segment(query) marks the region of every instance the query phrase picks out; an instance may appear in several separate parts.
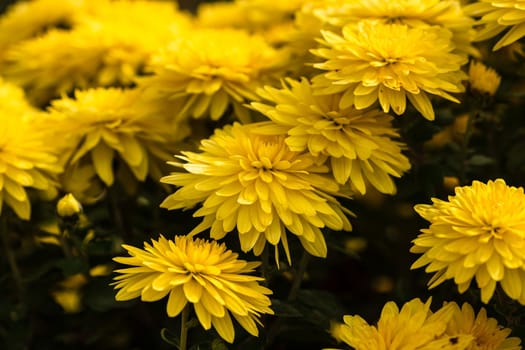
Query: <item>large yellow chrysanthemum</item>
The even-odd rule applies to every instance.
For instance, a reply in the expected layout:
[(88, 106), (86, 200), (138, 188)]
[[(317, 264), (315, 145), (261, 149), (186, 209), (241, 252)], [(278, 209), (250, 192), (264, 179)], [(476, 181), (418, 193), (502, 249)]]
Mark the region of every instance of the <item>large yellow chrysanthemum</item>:
[(487, 317), (486, 309), (482, 308), (476, 316), (473, 309), (470, 304), (464, 303), (460, 309), (456, 303), (452, 302), (454, 310), (454, 314), (447, 326), (446, 334), (451, 336), (460, 335), (471, 335), (473, 339), (469, 346), (464, 350), (521, 350), (521, 340), (516, 337), (512, 337), (508, 338), (512, 330), (508, 328), (501, 327), (496, 319)]
[(284, 84), (282, 89), (267, 87), (258, 93), (267, 100), (273, 102), (275, 106), (252, 102), (253, 107), (271, 119), (273, 123), (265, 124), (262, 130), (265, 134), (287, 135), (285, 141), (292, 151), (301, 152), (307, 150), (314, 156), (330, 156), (330, 164), (335, 180), (341, 184), (350, 183), (355, 189), (363, 194), (366, 192), (366, 183), (371, 184), (383, 193), (395, 193), (396, 187), (390, 176), (399, 177), (411, 167), (408, 160), (401, 152), (405, 145), (392, 140), (400, 136), (391, 124), (392, 118), (378, 110), (357, 110), (351, 106), (343, 109), (339, 107), (341, 94), (327, 95), (315, 95), (309, 82), (305, 78), (301, 82), (287, 80), (289, 87)]
[(475, 180), (471, 186), (456, 187), (454, 196), (449, 196), (448, 201), (432, 198), (433, 205), (421, 204), (415, 206), (416, 212), (431, 223), (429, 229), (422, 229), (420, 234), (413, 242), (413, 246), (410, 251), (422, 255), (411, 267), (413, 269), (428, 265), (424, 271), (434, 274), (429, 283), (430, 289), (449, 279), (454, 279), (460, 292), (466, 292), (474, 277), (481, 292), (481, 300), (485, 303), (489, 303), (498, 282), (509, 297), (525, 305), (525, 196), (523, 188), (507, 186), (504, 180), (498, 179), (485, 184)]
[(169, 295), (167, 306), (167, 316), (174, 317), (181, 313), (188, 303), (193, 304), (193, 308), (201, 325), (207, 330), (213, 326), (222, 338), (231, 343), (234, 341), (234, 329), (230, 314), (250, 335), (259, 336), (256, 322), (260, 324), (258, 317), (262, 314), (274, 314), (269, 307), (271, 302), (267, 295), (273, 292), (257, 283), (264, 278), (249, 275), (260, 263), (237, 259), (238, 255), (227, 249), (225, 245), (200, 239), (193, 240), (184, 236), (177, 236), (171, 241), (161, 236), (158, 240), (152, 240), (152, 244), (144, 243), (144, 250), (132, 246), (122, 245), (132, 257), (116, 257), (114, 261), (133, 266), (115, 271), (121, 274), (115, 278), (115, 288), (120, 289), (116, 295), (117, 300), (129, 300), (140, 296), (142, 301), (157, 301)]
[(182, 156), (177, 157), (186, 163), (170, 163), (183, 168), (189, 173), (174, 173), (161, 179), (162, 182), (182, 187), (165, 199), (161, 206), (170, 209), (191, 208), (201, 202), (203, 206), (193, 214), (204, 219), (190, 234), (196, 234), (211, 227), (210, 236), (215, 239), (221, 239), (229, 232), (237, 230), (242, 251), (254, 250), (255, 255), (260, 255), (267, 242), (275, 246), (276, 261), (278, 262), (278, 251), (277, 246), (281, 241), (289, 262), (290, 258), (286, 229), (297, 236), (305, 249), (312, 255), (326, 257), (327, 249), (321, 229), (325, 226), (335, 230), (351, 230), (351, 225), (343, 213), (344, 209), (328, 192), (335, 192), (339, 189), (335, 181), (323, 175), (329, 170), (326, 166), (316, 164), (316, 159), (308, 153), (293, 152), (287, 147), (283, 136), (268, 136), (254, 133), (252, 125), (241, 125), (237, 123), (215, 132), (210, 138), (201, 142), (200, 153), (182, 152)]
[(0, 125), (0, 215), (4, 204), (10, 207), (21, 219), (29, 220), (31, 212), (31, 204), (26, 189), (31, 188), (45, 191), (54, 189), (56, 185), (56, 174), (63, 170), (58, 162), (57, 155), (59, 148), (50, 133), (49, 124), (42, 115), (37, 114), (28, 104), (24, 97), (21, 89), (0, 80)]
[(240, 30), (224, 29), (202, 29), (179, 38), (154, 57), (150, 70), (155, 74), (139, 81), (140, 86), (144, 88), (149, 97), (161, 103), (168, 104), (178, 119), (190, 116), (197, 118), (208, 116), (215, 120), (221, 117), (229, 106), (233, 106), (235, 112), (240, 119), (248, 118), (246, 108), (241, 105), (248, 100), (258, 99), (254, 89), (276, 78), (275, 72), (287, 62), (284, 52), (275, 49), (265, 42), (263, 38)]
[(74, 99), (65, 97), (61, 99), (53, 101), (50, 109), (51, 117), (68, 137), (69, 148), (65, 154), (67, 161), (67, 172), (74, 172), (78, 167), (85, 168), (85, 161), (91, 164), (99, 178), (109, 187), (113, 184), (116, 170), (114, 160), (119, 159), (117, 167), (126, 166), (137, 180), (143, 181), (149, 172), (154, 178), (159, 178), (161, 173), (159, 167), (173, 150), (167, 151), (177, 136), (177, 130), (173, 130), (168, 123), (161, 119), (154, 119), (140, 113), (140, 103), (135, 90), (124, 90), (113, 88), (105, 89), (99, 88), (82, 91), (76, 91)]
[(451, 33), (438, 27), (412, 28), (402, 24), (385, 24), (378, 21), (362, 21), (355, 25), (344, 26), (342, 37), (330, 31), (322, 31), (324, 39), (322, 43), (329, 47), (312, 50), (315, 55), (325, 58), (325, 62), (314, 64), (314, 67), (329, 71), (314, 78), (314, 87), (321, 89), (320, 93), (330, 94), (345, 91), (340, 101), (340, 108), (346, 108), (353, 104), (358, 109), (368, 108), (378, 100), (384, 112), (389, 112), (390, 108), (399, 116), (405, 112), (407, 98), (424, 117), (430, 120), (434, 120), (434, 111), (428, 94), (440, 96), (454, 102), (460, 102), (450, 94), (465, 91), (461, 81), (467, 78), (460, 67), (467, 62), (466, 56), (453, 53), (454, 46), (451, 42)]
[(472, 336), (463, 334), (450, 336), (445, 333), (449, 321), (453, 315), (454, 309), (451, 303), (434, 313), (430, 310), (431, 298), (425, 304), (418, 299), (413, 299), (403, 305), (400, 311), (394, 302), (386, 302), (376, 327), (369, 324), (359, 316), (344, 316), (344, 324), (339, 324), (332, 326), (331, 332), (334, 338), (347, 344), (356, 350), (464, 350), (472, 340)]
[(172, 40), (174, 36), (188, 26), (189, 20), (176, 11), (175, 7), (166, 2), (146, 1), (101, 1), (93, 15), (83, 17), (72, 31), (51, 30), (45, 35), (13, 45), (5, 53), (1, 71), (5, 78), (25, 88), (29, 98), (37, 104), (45, 104), (51, 99), (66, 93), (70, 93), (76, 88), (83, 88), (105, 86), (125, 86), (132, 84), (137, 75), (142, 73), (152, 54)]
[(383, 0), (356, 0), (352, 1), (340, 0), (327, 0), (319, 2), (315, 2), (307, 5), (301, 11), (311, 13), (323, 21), (323, 23), (339, 27), (362, 20), (377, 20), (384, 23), (397, 23), (404, 24), (410, 27), (423, 27), (438, 26), (451, 31), (455, 51), (466, 53), (477, 54), (476, 49), (471, 45), (476, 32), (472, 29), (474, 23), (473, 19), (465, 14), (460, 1), (456, 0), (403, 0), (399, 1)]
[(464, 11), (468, 14), (474, 17), (481, 17), (477, 22), (482, 26), (477, 35), (476, 41), (487, 40), (510, 28), (510, 30), (493, 46), (493, 52), (516, 41), (525, 36), (525, 2), (522, 0), (479, 0), (476, 2), (465, 6)]

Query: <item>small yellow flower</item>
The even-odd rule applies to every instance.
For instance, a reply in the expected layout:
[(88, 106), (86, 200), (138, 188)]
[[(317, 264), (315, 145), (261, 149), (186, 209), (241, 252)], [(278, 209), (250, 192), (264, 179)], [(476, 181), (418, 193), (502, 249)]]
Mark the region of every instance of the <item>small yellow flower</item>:
[(481, 28), (477, 34), (476, 41), (481, 41), (489, 39), (509, 29), (505, 34), (494, 46), (493, 51), (498, 50), (503, 47), (514, 43), (525, 35), (525, 8), (522, 0), (479, 0), (464, 7), (464, 11), (469, 15), (475, 17), (482, 17), (477, 21)]
[(267, 242), (275, 247), (275, 257), (278, 264), (278, 244), (282, 243), (289, 262), (290, 256), (287, 231), (298, 237), (304, 248), (313, 256), (326, 257), (327, 247), (321, 229), (327, 227), (336, 230), (351, 230), (350, 223), (344, 214), (345, 210), (330, 193), (335, 193), (340, 189), (335, 181), (324, 175), (329, 170), (326, 166), (316, 164), (317, 159), (309, 154), (292, 151), (288, 147), (283, 136), (263, 135), (256, 133), (257, 124), (242, 125), (235, 123), (215, 132), (209, 139), (201, 141), (200, 153), (184, 152), (178, 158), (185, 162), (171, 164), (185, 169), (187, 173), (177, 172), (160, 179), (165, 183), (182, 187), (166, 198), (160, 206), (169, 209), (189, 209), (202, 202), (202, 206), (194, 213), (194, 217), (203, 217), (202, 221), (189, 235), (195, 234), (210, 228), (211, 239), (221, 239), (229, 232), (237, 230), (242, 250), (246, 252), (253, 249), (255, 255), (261, 254)]
[(523, 252), (525, 247), (525, 195), (522, 187), (507, 186), (504, 180), (499, 179), (485, 183), (474, 181), (471, 186), (456, 187), (454, 196), (449, 196), (447, 202), (433, 197), (433, 205), (421, 204), (415, 206), (415, 211), (430, 223), (430, 227), (422, 230), (420, 235), (413, 242), (413, 246), (410, 251), (422, 255), (410, 268), (414, 269), (427, 265), (425, 272), (435, 273), (429, 282), (429, 287), (433, 288), (449, 279), (453, 279), (461, 293), (467, 290), (474, 278), (481, 291), (481, 300), (485, 303), (489, 302), (498, 283), (509, 297), (525, 305), (525, 256)]
[(51, 294), (56, 303), (61, 306), (65, 313), (70, 314), (79, 313), (82, 309), (82, 294), (80, 290), (76, 289), (58, 289), (51, 292)]
[(149, 69), (154, 74), (139, 80), (139, 86), (145, 90), (145, 94), (159, 104), (167, 104), (178, 121), (189, 116), (196, 118), (207, 116), (214, 120), (219, 119), (231, 105), (237, 117), (243, 120), (250, 119), (247, 110), (243, 105), (247, 100), (257, 100), (255, 90), (262, 85), (276, 79), (276, 74), (287, 61), (287, 54), (273, 48), (259, 35), (250, 35), (245, 31), (229, 29), (201, 29), (178, 38), (154, 57)]
[(72, 194), (68, 193), (58, 201), (57, 206), (57, 214), (61, 217), (70, 217), (79, 214), (82, 210), (82, 206)]
[(113, 284), (118, 291), (115, 299), (122, 301), (140, 297), (142, 301), (150, 302), (159, 300), (169, 295), (166, 309), (169, 317), (176, 317), (190, 302), (201, 325), (207, 330), (213, 326), (222, 338), (231, 343), (234, 341), (234, 329), (231, 316), (251, 335), (258, 336), (256, 322), (260, 324), (258, 319), (261, 314), (274, 314), (269, 307), (271, 302), (267, 295), (273, 292), (257, 283), (264, 278), (249, 275), (260, 263), (237, 259), (238, 254), (226, 249), (226, 245), (199, 239), (194, 240), (186, 236), (176, 236), (173, 241), (160, 236), (159, 240), (152, 240), (152, 244), (144, 243), (144, 249), (123, 245), (132, 257), (114, 257), (116, 262), (132, 266), (123, 269), (115, 270), (118, 274)]
[(419, 299), (414, 299), (402, 305), (401, 311), (394, 302), (389, 302), (384, 305), (379, 321), (376, 326), (369, 325), (361, 316), (344, 316), (344, 324), (333, 324), (331, 331), (333, 337), (357, 350), (383, 350), (394, 349), (415, 350), (419, 349), (432, 350), (463, 350), (472, 340), (472, 335), (458, 335), (450, 336), (445, 333), (448, 323), (454, 313), (453, 304), (448, 304), (433, 314), (430, 308), (431, 298), (425, 304)]
[(470, 335), (474, 338), (471, 343), (465, 350), (521, 350), (521, 340), (516, 337), (507, 337), (511, 334), (511, 329), (501, 327), (496, 319), (487, 317), (486, 309), (482, 308), (476, 316), (473, 309), (470, 304), (464, 303), (461, 308), (453, 301), (454, 314), (447, 326), (446, 334), (451, 336), (460, 335)]
[(501, 81), (501, 77), (495, 70), (484, 65), (483, 63), (475, 61), (471, 61), (469, 68), (469, 79), (470, 89), (479, 93), (488, 95), (493, 96), (496, 92), (499, 86)]
[(396, 187), (390, 176), (399, 177), (410, 168), (410, 162), (401, 152), (405, 145), (393, 140), (400, 137), (391, 124), (392, 118), (378, 110), (357, 110), (351, 106), (340, 109), (342, 94), (326, 95), (315, 95), (309, 82), (305, 79), (299, 81), (287, 80), (289, 86), (283, 84), (282, 90), (270, 87), (259, 90), (259, 95), (276, 105), (274, 106), (255, 102), (251, 105), (274, 122), (263, 124), (262, 131), (267, 134), (286, 135), (285, 141), (292, 151), (301, 152), (307, 150), (314, 156), (329, 156), (332, 173), (339, 184), (349, 183), (363, 195), (366, 191), (366, 183), (370, 184), (383, 193), (395, 193)]
[(412, 28), (403, 24), (385, 24), (378, 21), (367, 20), (344, 27), (342, 37), (330, 31), (322, 31), (323, 37), (322, 43), (329, 47), (312, 50), (314, 54), (327, 60), (313, 67), (329, 71), (314, 78), (314, 87), (319, 89), (319, 93), (326, 94), (344, 92), (340, 102), (340, 108), (347, 108), (353, 104), (358, 109), (364, 109), (378, 101), (386, 114), (392, 109), (398, 116), (406, 111), (406, 98), (427, 119), (434, 120), (434, 112), (429, 95), (437, 95), (457, 103), (460, 101), (450, 94), (463, 92), (464, 88), (461, 82), (467, 77), (460, 67), (467, 62), (466, 55), (455, 54), (450, 32), (438, 27)]

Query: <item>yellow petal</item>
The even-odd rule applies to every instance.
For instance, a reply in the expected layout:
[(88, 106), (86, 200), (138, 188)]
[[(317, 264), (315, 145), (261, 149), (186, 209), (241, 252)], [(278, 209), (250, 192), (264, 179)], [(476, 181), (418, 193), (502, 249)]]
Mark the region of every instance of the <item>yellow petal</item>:
[(500, 282), (503, 289), (508, 296), (514, 300), (518, 299), (522, 292), (522, 285), (523, 281), (521, 279), (521, 275), (519, 269), (506, 269), (504, 278)]
[(199, 283), (192, 279), (189, 280), (189, 281), (184, 284), (183, 285), (183, 289), (185, 297), (186, 295), (187, 300), (193, 303), (198, 303), (200, 300), (203, 290), (202, 286)]
[(212, 316), (212, 324), (220, 336), (226, 341), (233, 344), (235, 334), (231, 318), (227, 311), (224, 316), (220, 318), (218, 317)]
[(178, 315), (183, 309), (187, 305), (187, 300), (184, 296), (183, 292), (182, 287), (176, 287), (171, 290), (169, 296), (167, 307), (167, 313), (169, 317), (174, 317)]
[(200, 302), (199, 303), (195, 303), (194, 306), (195, 312), (199, 321), (205, 330), (207, 330), (211, 328), (211, 321), (212, 317), (210, 313)]
[(94, 167), (97, 174), (100, 178), (107, 186), (111, 186), (114, 181), (113, 166), (113, 156), (114, 150), (109, 147), (104, 143), (99, 143), (91, 152), (91, 156)]

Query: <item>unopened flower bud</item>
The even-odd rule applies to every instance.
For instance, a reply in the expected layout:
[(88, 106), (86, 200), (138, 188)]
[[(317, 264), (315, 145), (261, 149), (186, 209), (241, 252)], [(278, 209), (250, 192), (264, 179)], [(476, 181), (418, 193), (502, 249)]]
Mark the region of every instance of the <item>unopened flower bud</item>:
[(57, 204), (57, 214), (61, 217), (69, 217), (73, 216), (82, 212), (82, 206), (80, 202), (78, 202), (76, 198), (70, 193), (60, 199)]

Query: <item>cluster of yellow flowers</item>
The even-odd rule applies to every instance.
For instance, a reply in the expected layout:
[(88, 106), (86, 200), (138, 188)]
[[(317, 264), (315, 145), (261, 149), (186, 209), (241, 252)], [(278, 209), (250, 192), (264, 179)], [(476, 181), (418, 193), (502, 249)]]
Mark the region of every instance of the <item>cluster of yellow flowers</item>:
[[(219, 240), (236, 232), (241, 250), (259, 256), (271, 246), (278, 267), (281, 246), (290, 266), (293, 262), (290, 239), (297, 240), (307, 253), (322, 258), (329, 254), (323, 230), (352, 231), (348, 216), (355, 216), (342, 202), (375, 191), (392, 195), (397, 192), (395, 181), (412, 168), (392, 111), (396, 116), (419, 115), (433, 122), (436, 103), (462, 102), (468, 89), (493, 97), (502, 79), (495, 71), (482, 65), (482, 52), (473, 44), (509, 31), (494, 45), (494, 51), (525, 37), (525, 6), (522, 0), (481, 0), (465, 6), (460, 0), (306, 0), (284, 1), (240, 0), (202, 5), (195, 16), (181, 11), (172, 2), (136, 0), (31, 0), (11, 6), (0, 20), (0, 215), (5, 204), (21, 219), (30, 220), (30, 188), (42, 191), (50, 199), (60, 191), (71, 193), (83, 203), (97, 203), (117, 181), (131, 193), (146, 177), (178, 188), (159, 205), (170, 210), (196, 208), (192, 215), (203, 220), (184, 236), (154, 240), (141, 249), (124, 244), (131, 257), (118, 257), (115, 261), (132, 267), (116, 270), (115, 285), (118, 300), (156, 301), (168, 296), (167, 313), (171, 318), (184, 312), (190, 303), (203, 329), (214, 328), (225, 341), (234, 342), (233, 318), (249, 333), (257, 337), (261, 314), (272, 314), (269, 289), (258, 284), (264, 279), (251, 275), (261, 263), (241, 260)], [(451, 278), (464, 293), (475, 278), (483, 302), (489, 303), (498, 282), (507, 295), (525, 305), (525, 196), (522, 188), (510, 187), (502, 179), (456, 188), (456, 196), (416, 206), (415, 211), (432, 224), (413, 241), (412, 253), (423, 254), (412, 266), (433, 273), (430, 289)], [(429, 304), (416, 299), (399, 309), (392, 302), (386, 305), (376, 328), (357, 316), (345, 316), (345, 324), (333, 327), (333, 335), (356, 349), (519, 349), (520, 341), (481, 311), (476, 317), (471, 306), (449, 303), (433, 314)], [(208, 229), (212, 242), (192, 237)], [(165, 163), (178, 153), (168, 164), (179, 169), (169, 175)]]
[(356, 350), (378, 350), (411, 349), (475, 350), (488, 349), (515, 350), (521, 349), (519, 337), (508, 337), (512, 330), (500, 327), (495, 319), (487, 317), (485, 309), (481, 309), (476, 316), (472, 307), (466, 303), (460, 308), (455, 302), (447, 303), (435, 313), (430, 310), (431, 299), (424, 303), (416, 298), (404, 304), (400, 310), (394, 302), (389, 302), (384, 306), (376, 326), (371, 326), (359, 316), (344, 316), (344, 324), (333, 324), (331, 331), (335, 338), (351, 346)]

